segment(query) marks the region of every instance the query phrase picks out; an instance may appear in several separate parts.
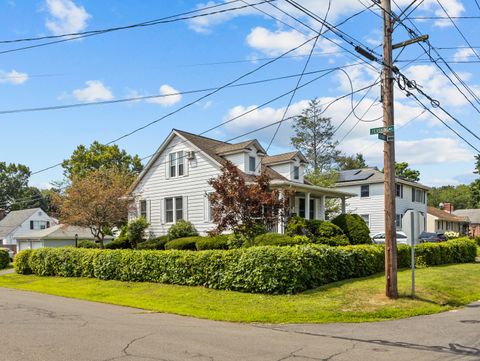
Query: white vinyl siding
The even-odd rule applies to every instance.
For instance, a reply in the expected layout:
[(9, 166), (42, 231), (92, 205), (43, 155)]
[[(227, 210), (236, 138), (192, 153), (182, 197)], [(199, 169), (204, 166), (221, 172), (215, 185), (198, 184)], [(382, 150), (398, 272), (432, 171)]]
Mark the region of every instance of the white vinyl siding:
[[(192, 222), (201, 235), (214, 228), (213, 224), (206, 219), (205, 212), (205, 194), (213, 191), (212, 187), (208, 184), (208, 180), (220, 174), (220, 167), (203, 153), (191, 144), (176, 136), (166, 145), (166, 149), (158, 158), (136, 188), (133, 195), (138, 199), (145, 199), (149, 201), (150, 221), (148, 232), (153, 235), (158, 236), (166, 234), (172, 223), (166, 221), (165, 199), (183, 196), (183, 218)], [(170, 163), (169, 154), (181, 151), (186, 152), (195, 150), (195, 159), (189, 160), (184, 156), (184, 164), (185, 176), (188, 171), (188, 177), (168, 177)], [(192, 161), (196, 163), (195, 167), (191, 166)]]

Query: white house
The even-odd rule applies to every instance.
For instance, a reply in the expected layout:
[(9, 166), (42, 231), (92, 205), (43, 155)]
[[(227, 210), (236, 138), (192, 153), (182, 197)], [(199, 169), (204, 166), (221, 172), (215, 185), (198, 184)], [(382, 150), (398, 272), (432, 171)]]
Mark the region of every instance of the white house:
[[(247, 181), (251, 181), (263, 170), (270, 176), (272, 188), (287, 189), (293, 192), (290, 202), (291, 212), (306, 218), (325, 219), (325, 197), (340, 198), (345, 206), (345, 199), (353, 194), (339, 190), (313, 186), (304, 179), (305, 166), (306, 160), (300, 152), (292, 152), (269, 157), (256, 139), (232, 144), (178, 130), (173, 130), (161, 145), (132, 186), (129, 193), (136, 210), (129, 215), (130, 219), (143, 215), (150, 224), (149, 231), (152, 236), (164, 235), (177, 220), (184, 219), (191, 222), (202, 235), (216, 226), (212, 223), (208, 196), (213, 190), (207, 181), (220, 174), (222, 166), (228, 161), (236, 165)], [(279, 224), (276, 230), (283, 233), (283, 225)]]
[(27, 209), (9, 212), (6, 217), (0, 221), (0, 245), (15, 251), (17, 250), (17, 236), (18, 236), (32, 230), (38, 230), (45, 229), (57, 224), (57, 220), (49, 215), (40, 208), (30, 208), (32, 209)]
[[(446, 209), (442, 210), (434, 207), (427, 207), (427, 232), (444, 233), (449, 231), (456, 232), (462, 235), (468, 234), (469, 222), (470, 224), (468, 217), (460, 216), (453, 214)], [(450, 209), (453, 211), (453, 207), (447, 209)]]
[[(92, 234), (89, 228), (60, 224), (48, 228), (37, 230), (28, 231), (17, 236), (18, 247), (18, 251), (29, 249), (35, 249), (47, 247), (56, 247), (75, 246), (76, 239), (80, 241), (84, 240), (95, 241), (95, 238)], [(114, 238), (110, 236), (106, 236), (103, 242), (108, 243)]]
[[(347, 212), (355, 213), (361, 215), (369, 227), (372, 234), (381, 232), (385, 232), (384, 211), (384, 174), (374, 167), (354, 170), (340, 171), (339, 178), (335, 188), (350, 193), (355, 193), (356, 196), (348, 199), (346, 207)], [(410, 181), (396, 177), (396, 218), (397, 230), (401, 230), (407, 234), (409, 240), (413, 238), (416, 242), (418, 235), (426, 229), (427, 215), (427, 193), (429, 188), (419, 183)]]

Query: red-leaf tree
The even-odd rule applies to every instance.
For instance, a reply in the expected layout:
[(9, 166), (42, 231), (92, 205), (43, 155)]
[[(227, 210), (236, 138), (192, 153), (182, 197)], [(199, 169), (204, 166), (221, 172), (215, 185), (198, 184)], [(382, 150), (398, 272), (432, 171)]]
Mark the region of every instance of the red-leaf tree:
[(270, 190), (270, 178), (263, 172), (255, 178), (253, 182), (247, 182), (244, 176), (235, 165), (228, 161), (223, 167), (220, 175), (209, 180), (209, 184), (213, 187), (214, 192), (210, 194), (209, 198), (212, 210), (212, 220), (217, 226), (213, 233), (220, 233), (226, 230), (231, 230), (235, 233), (241, 234), (249, 240), (253, 239), (260, 229), (268, 229), (282, 219), (287, 216), (288, 206), (289, 192), (285, 192), (282, 196), (279, 190)]

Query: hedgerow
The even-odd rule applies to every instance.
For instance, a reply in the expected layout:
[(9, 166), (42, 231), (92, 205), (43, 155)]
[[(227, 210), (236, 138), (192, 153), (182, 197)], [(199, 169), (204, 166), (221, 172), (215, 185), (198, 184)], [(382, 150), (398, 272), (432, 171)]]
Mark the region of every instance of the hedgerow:
[[(294, 293), (344, 279), (367, 276), (382, 271), (384, 267), (384, 248), (380, 245), (368, 245), (337, 247), (307, 244), (288, 247), (261, 246), (228, 250), (210, 250), (194, 252), (188, 252), (180, 250), (160, 251), (150, 250), (105, 250), (66, 248), (47, 248), (20, 252), (15, 259), (16, 272), (25, 274), (32, 273), (43, 276), (94, 277), (105, 280), (143, 281), (185, 285), (201, 285), (209, 288), (258, 293)], [(475, 242), (465, 239), (461, 239), (437, 244), (416, 246), (416, 253), (426, 265), (459, 262), (472, 262), (475, 258)], [(410, 249), (407, 245), (398, 248), (398, 264), (400, 268), (409, 266)]]
[(0, 269), (6, 268), (9, 264), (10, 263), (10, 259), (9, 254), (7, 249), (4, 249), (0, 248)]

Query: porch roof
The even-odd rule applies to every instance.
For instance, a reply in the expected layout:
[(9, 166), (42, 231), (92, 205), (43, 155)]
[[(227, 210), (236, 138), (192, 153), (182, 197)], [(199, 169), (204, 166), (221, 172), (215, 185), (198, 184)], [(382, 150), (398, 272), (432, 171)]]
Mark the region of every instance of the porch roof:
[(358, 194), (342, 191), (335, 189), (329, 188), (312, 185), (308, 184), (304, 184), (290, 181), (276, 180), (271, 180), (270, 185), (274, 188), (282, 188), (289, 189), (297, 191), (305, 192), (309, 192), (315, 195), (319, 195), (336, 198), (343, 198), (354, 197)]

